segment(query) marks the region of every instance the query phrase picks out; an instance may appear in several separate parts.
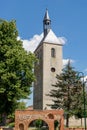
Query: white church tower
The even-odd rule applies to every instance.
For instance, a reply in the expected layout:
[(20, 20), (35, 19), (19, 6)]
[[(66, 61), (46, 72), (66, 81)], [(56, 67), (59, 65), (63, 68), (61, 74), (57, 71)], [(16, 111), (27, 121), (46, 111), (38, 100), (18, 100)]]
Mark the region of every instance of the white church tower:
[(46, 104), (51, 104), (52, 102), (52, 98), (48, 96), (47, 96), (52, 88), (52, 84), (55, 84), (56, 82), (56, 74), (57, 74), (61, 73), (62, 67), (62, 44), (60, 40), (58, 39), (54, 33), (51, 28), (51, 22), (48, 12), (48, 10), (47, 9), (43, 20), (43, 36), (44, 34), (43, 38), (39, 44), (35, 51), (35, 55), (37, 56), (38, 60), (36, 64), (35, 63), (35, 68), (34, 72), (36, 77), (36, 80), (34, 84), (33, 102), (33, 108), (36, 109), (52, 109)]

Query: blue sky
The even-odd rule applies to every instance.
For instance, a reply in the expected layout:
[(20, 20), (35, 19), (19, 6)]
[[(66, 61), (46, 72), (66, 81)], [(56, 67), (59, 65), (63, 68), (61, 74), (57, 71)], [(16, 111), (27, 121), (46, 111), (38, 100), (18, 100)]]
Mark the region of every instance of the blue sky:
[(78, 71), (84, 72), (85, 75), (87, 75), (87, 31), (87, 0), (0, 0), (0, 18), (7, 20), (12, 20), (12, 19), (16, 20), (17, 27), (19, 34), (20, 38), (22, 39), (24, 43), (30, 44), (33, 40), (34, 44), (35, 44), (41, 36), (41, 34), (43, 31), (43, 19), (45, 12), (46, 8), (48, 8), (49, 13), (52, 23), (52, 29), (56, 35), (56, 36), (60, 37), (64, 37), (66, 40), (66, 42), (63, 47), (63, 59), (67, 60), (68, 59), (74, 60), (73, 65)]

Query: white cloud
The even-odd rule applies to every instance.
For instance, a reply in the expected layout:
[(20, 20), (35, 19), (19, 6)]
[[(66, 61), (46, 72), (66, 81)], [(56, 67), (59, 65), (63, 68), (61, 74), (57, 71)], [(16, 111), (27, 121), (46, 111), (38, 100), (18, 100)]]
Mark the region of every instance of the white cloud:
[(34, 37), (28, 40), (26, 39), (22, 40), (23, 42), (23, 46), (25, 50), (33, 52), (36, 48), (40, 42), (43, 36), (43, 34), (39, 35), (35, 34), (37, 35), (32, 36)]
[(70, 60), (70, 63), (74, 63), (75, 61), (71, 59), (63, 59), (63, 66), (66, 66)]
[[(31, 39), (27, 40), (29, 39), (22, 39), (19, 37), (16, 39), (21, 40), (22, 40), (24, 49), (28, 51), (34, 52), (34, 51), (42, 39), (43, 37), (43, 33), (39, 35), (38, 34), (34, 35)], [(62, 37), (58, 37), (58, 39), (62, 42), (60, 43), (65, 44), (67, 40), (65, 39), (67, 38)]]
[(63, 45), (67, 42), (67, 39), (64, 37), (58, 37), (58, 38)]
[(86, 77), (85, 75), (84, 80), (86, 83), (87, 85), (87, 75)]
[(17, 40), (21, 40), (21, 36), (20, 38), (18, 35)]

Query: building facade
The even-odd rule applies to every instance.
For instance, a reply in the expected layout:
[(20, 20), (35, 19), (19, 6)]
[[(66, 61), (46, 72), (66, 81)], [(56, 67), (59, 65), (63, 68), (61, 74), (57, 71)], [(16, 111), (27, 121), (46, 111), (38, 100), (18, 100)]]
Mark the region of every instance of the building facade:
[(51, 22), (48, 12), (48, 10), (46, 10), (45, 15), (43, 21), (43, 38), (36, 49), (34, 53), (35, 53), (35, 54), (38, 59), (37, 63), (35, 65), (34, 74), (35, 72), (36, 80), (34, 84), (33, 101), (33, 108), (35, 109), (39, 109), (37, 110), (42, 109), (40, 110), (47, 109), (52, 109), (49, 106), (49, 104), (52, 104), (52, 98), (48, 96), (47, 96), (52, 88), (52, 84), (55, 84), (56, 82), (56, 74), (57, 74), (61, 73), (62, 67), (62, 44), (60, 40), (58, 39), (54, 33), (51, 28)]

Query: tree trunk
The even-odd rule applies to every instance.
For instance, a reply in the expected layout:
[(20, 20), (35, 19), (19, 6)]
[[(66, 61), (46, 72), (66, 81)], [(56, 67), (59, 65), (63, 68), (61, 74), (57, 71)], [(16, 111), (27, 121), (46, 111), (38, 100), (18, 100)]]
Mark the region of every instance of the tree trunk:
[(7, 115), (6, 113), (3, 113), (1, 119), (2, 117), (2, 125), (4, 125), (5, 127), (6, 123)]
[(82, 117), (81, 119), (81, 127), (82, 125)]
[(69, 114), (67, 114), (66, 119), (66, 127), (69, 127)]

